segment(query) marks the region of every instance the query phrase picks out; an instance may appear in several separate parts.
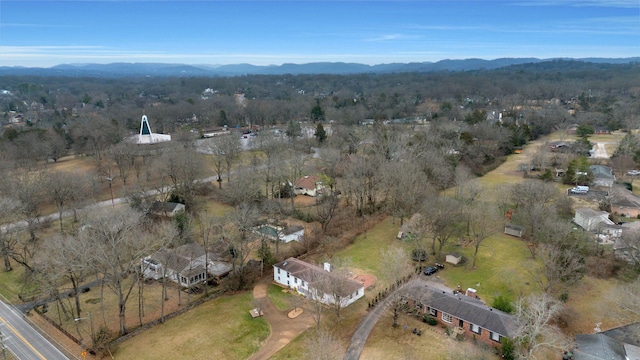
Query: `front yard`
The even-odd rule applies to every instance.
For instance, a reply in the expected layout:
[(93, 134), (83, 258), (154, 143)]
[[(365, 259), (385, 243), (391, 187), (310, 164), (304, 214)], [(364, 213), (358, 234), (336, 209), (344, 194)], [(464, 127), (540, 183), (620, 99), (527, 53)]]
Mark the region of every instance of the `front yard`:
[(171, 319), (164, 324), (156, 326), (122, 343), (113, 356), (117, 359), (136, 359), (140, 360), (173, 359), (245, 359), (258, 350), (263, 342), (269, 336), (269, 326), (264, 318), (252, 318), (248, 311), (252, 306), (253, 297), (251, 291), (247, 291), (238, 294), (225, 296), (209, 301), (197, 307), (178, 317)]

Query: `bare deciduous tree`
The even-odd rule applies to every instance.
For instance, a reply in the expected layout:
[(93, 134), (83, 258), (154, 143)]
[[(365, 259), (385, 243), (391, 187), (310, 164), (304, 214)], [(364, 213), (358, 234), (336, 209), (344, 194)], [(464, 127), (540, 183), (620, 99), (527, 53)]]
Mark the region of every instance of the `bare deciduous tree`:
[(137, 155), (136, 152), (135, 145), (128, 142), (122, 142), (111, 147), (107, 151), (107, 155), (116, 165), (118, 169), (118, 173), (124, 185), (126, 185), (130, 170), (134, 167)]
[(80, 294), (79, 287), (86, 278), (93, 270), (92, 263), (93, 253), (91, 248), (84, 237), (80, 236), (65, 235), (55, 235), (43, 243), (42, 250), (36, 260), (38, 270), (52, 274), (62, 279), (61, 283), (65, 284), (70, 283), (73, 296), (75, 300), (76, 313), (74, 317), (81, 318), (81, 313)]
[(87, 178), (78, 173), (59, 171), (55, 171), (49, 175), (48, 182), (48, 187), (50, 195), (58, 211), (60, 229), (61, 233), (64, 232), (63, 225), (63, 215), (66, 210), (73, 209), (74, 218), (77, 222), (77, 210), (81, 202), (88, 194), (89, 183)]
[(499, 226), (499, 222), (497, 218), (498, 210), (495, 209), (492, 204), (486, 203), (476, 203), (468, 210), (467, 217), (470, 240), (474, 250), (472, 268), (476, 268), (477, 258), (479, 249), (484, 240), (497, 232)]
[(535, 352), (542, 348), (553, 348), (561, 351), (572, 348), (572, 343), (569, 337), (564, 334), (558, 327), (554, 325), (554, 320), (560, 315), (563, 310), (563, 305), (559, 301), (554, 299), (550, 295), (546, 294), (534, 295), (525, 298), (521, 298), (516, 304), (515, 318), (517, 326), (516, 333), (514, 339), (520, 353), (520, 357), (524, 359), (535, 358)]
[(474, 207), (473, 204), (480, 196), (483, 190), (481, 186), (474, 178), (471, 173), (466, 167), (458, 166), (455, 171), (455, 175), (454, 179), (456, 184), (455, 191), (455, 197), (463, 206), (460, 207), (464, 217), (466, 218), (466, 236), (471, 236), (470, 231), (471, 213)]
[(400, 313), (406, 303), (405, 299), (396, 291), (401, 284), (402, 280), (406, 278), (412, 273), (411, 260), (406, 251), (400, 247), (390, 247), (380, 252), (383, 266), (385, 270), (385, 279), (389, 285), (390, 296), (386, 301), (390, 303), (390, 308), (393, 312), (393, 327), (397, 327)]
[(342, 359), (344, 355), (340, 341), (327, 329), (316, 329), (305, 341), (303, 358), (313, 360), (335, 360)]
[(27, 223), (28, 229), (32, 242), (37, 242), (36, 232), (42, 213), (42, 208), (46, 199), (46, 195), (47, 175), (43, 169), (39, 169), (31, 171), (25, 169), (19, 168), (14, 170), (4, 178), (2, 183), (3, 189), (3, 193), (17, 202), (17, 211)]
[(135, 273), (140, 259), (161, 247), (161, 239), (155, 236), (150, 236), (144, 231), (142, 223), (142, 215), (129, 208), (117, 208), (92, 214), (90, 226), (80, 232), (80, 236), (84, 237), (95, 255), (93, 264), (98, 272), (102, 274), (106, 285), (116, 294), (117, 298), (121, 336), (127, 333), (125, 318), (127, 302), (132, 291), (136, 284), (137, 278), (131, 279), (130, 274)]
[(416, 162), (402, 162), (392, 161), (384, 163), (381, 169), (382, 176), (381, 177), (383, 191), (385, 194), (386, 204), (391, 214), (400, 220), (401, 227), (405, 219), (411, 217), (419, 208), (430, 191), (430, 185), (425, 182), (421, 172), (419, 166)]
[(195, 192), (199, 181), (205, 173), (205, 168), (204, 159), (202, 155), (197, 153), (190, 148), (180, 147), (164, 153), (161, 160), (164, 165), (164, 175), (168, 177), (171, 183), (175, 195), (184, 200), (185, 204), (191, 204), (195, 197)]
[(211, 155), (214, 167), (215, 172), (216, 172), (219, 189), (222, 189), (222, 172), (224, 171), (225, 157), (225, 150), (222, 143), (224, 138), (233, 136), (231, 135), (224, 135), (226, 136), (215, 137), (207, 140), (206, 145), (206, 150), (207, 154)]
[(263, 198), (264, 198), (258, 185), (258, 177), (253, 169), (242, 169), (237, 172), (235, 180), (227, 185), (225, 190), (221, 195), (222, 199), (229, 204), (237, 206), (241, 204), (245, 204), (253, 203)]
[(5, 271), (8, 272), (13, 270), (11, 261), (13, 254), (16, 250), (16, 246), (18, 242), (15, 229), (11, 229), (11, 223), (17, 219), (14, 211), (17, 206), (16, 201), (7, 197), (0, 197), (0, 214), (4, 223), (0, 228), (0, 255), (2, 256), (4, 265)]
[(515, 211), (513, 218), (515, 222), (525, 227), (525, 237), (529, 242), (529, 248), (533, 258), (536, 254), (536, 248), (539, 243), (541, 226), (547, 217), (554, 217), (556, 212), (554, 203), (555, 199), (558, 195), (558, 191), (556, 187), (538, 180), (527, 180), (523, 182), (513, 185), (511, 189), (511, 200), (515, 206)]
[(333, 218), (338, 208), (339, 202), (338, 196), (332, 193), (318, 197), (316, 197), (316, 209), (319, 221), (321, 225), (321, 230), (324, 235), (327, 231), (329, 224)]
[(585, 272), (584, 255), (586, 252), (584, 239), (579, 239), (573, 231), (571, 224), (564, 220), (555, 218), (545, 218), (539, 229), (539, 238), (541, 244), (537, 252), (542, 263), (542, 269), (534, 275), (535, 280), (540, 286), (542, 290), (551, 294), (557, 294), (562, 290), (576, 284), (581, 279)]
[(453, 198), (437, 194), (425, 201), (421, 213), (424, 219), (424, 223), (430, 232), (432, 237), (432, 244), (431, 246), (432, 254), (436, 254), (436, 241), (438, 244), (438, 249), (437, 254), (440, 255), (443, 248), (447, 241), (458, 232), (457, 218), (460, 213), (459, 209), (460, 203)]
[(232, 254), (233, 258), (232, 264), (235, 281), (235, 288), (242, 289), (246, 284), (246, 272), (245, 265), (251, 253), (259, 244), (250, 234), (251, 229), (256, 226), (259, 216), (259, 210), (252, 204), (243, 203), (236, 207), (235, 210), (228, 214), (225, 223), (230, 224), (229, 228), (226, 226), (221, 226), (222, 234), (220, 241), (229, 249)]
[(618, 255), (624, 258), (632, 263), (637, 266), (640, 265), (640, 232), (636, 231), (637, 232), (627, 232), (622, 235), (618, 240), (616, 247), (616, 251)]

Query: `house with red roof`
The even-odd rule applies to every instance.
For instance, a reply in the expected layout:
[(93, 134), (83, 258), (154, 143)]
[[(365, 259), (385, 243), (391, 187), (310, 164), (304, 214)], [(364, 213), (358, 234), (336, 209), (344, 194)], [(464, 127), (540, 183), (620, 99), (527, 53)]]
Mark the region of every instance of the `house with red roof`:
[(314, 197), (318, 195), (324, 188), (323, 184), (317, 176), (305, 176), (295, 181), (294, 186), (294, 194), (299, 195), (305, 195)]

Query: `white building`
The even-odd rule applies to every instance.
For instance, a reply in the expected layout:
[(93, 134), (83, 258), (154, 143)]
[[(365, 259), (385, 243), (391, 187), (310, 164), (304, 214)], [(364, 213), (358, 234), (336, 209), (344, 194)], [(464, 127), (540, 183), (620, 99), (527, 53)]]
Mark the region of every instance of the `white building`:
[(605, 211), (598, 211), (593, 209), (587, 208), (577, 208), (575, 211), (574, 222), (585, 230), (593, 232), (600, 230), (604, 225), (614, 225), (613, 221), (609, 220), (609, 213)]
[(339, 301), (342, 307), (346, 307), (364, 296), (364, 284), (358, 281), (331, 272), (329, 264), (325, 264), (324, 268), (293, 258), (288, 259), (274, 265), (274, 281), (280, 285), (294, 290), (306, 297), (312, 299), (316, 299), (325, 304), (332, 305)]
[(293, 241), (299, 241), (303, 238), (304, 234), (304, 227), (300, 225), (296, 225), (288, 227), (283, 229), (282, 227), (265, 224), (257, 227), (252, 230), (259, 235), (267, 238), (274, 241), (280, 241), (286, 243)]
[(141, 120), (140, 133), (132, 138), (136, 144), (153, 144), (163, 142), (171, 141), (171, 135), (154, 133), (152, 132), (146, 115), (143, 115)]
[(158, 280), (163, 278), (167, 278), (185, 287), (190, 287), (212, 278), (218, 281), (222, 277), (230, 273), (232, 269), (232, 265), (227, 262), (217, 260), (218, 257), (214, 254), (209, 253), (207, 254), (202, 246), (193, 243), (184, 245), (174, 249), (168, 249), (164, 248), (157, 251), (154, 255), (145, 257), (142, 261), (143, 273), (144, 278)]
[(305, 176), (295, 181), (294, 186), (294, 195), (305, 195), (313, 197), (317, 196), (319, 192), (320, 192), (325, 188), (320, 180), (320, 179), (315, 176)]

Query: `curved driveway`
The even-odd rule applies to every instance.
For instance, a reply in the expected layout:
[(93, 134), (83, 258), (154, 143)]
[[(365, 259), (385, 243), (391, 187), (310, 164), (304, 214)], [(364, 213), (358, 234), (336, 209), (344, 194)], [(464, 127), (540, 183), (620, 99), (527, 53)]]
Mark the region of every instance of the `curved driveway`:
[(414, 277), (387, 296), (384, 301), (380, 303), (362, 319), (353, 335), (349, 346), (347, 349), (344, 360), (358, 360), (360, 357), (369, 335), (377, 322), (382, 315), (389, 306), (388, 299), (393, 295), (402, 289), (408, 286), (422, 285), (433, 287), (445, 291), (452, 291), (447, 287), (437, 278), (430, 278), (426, 280), (418, 277)]

